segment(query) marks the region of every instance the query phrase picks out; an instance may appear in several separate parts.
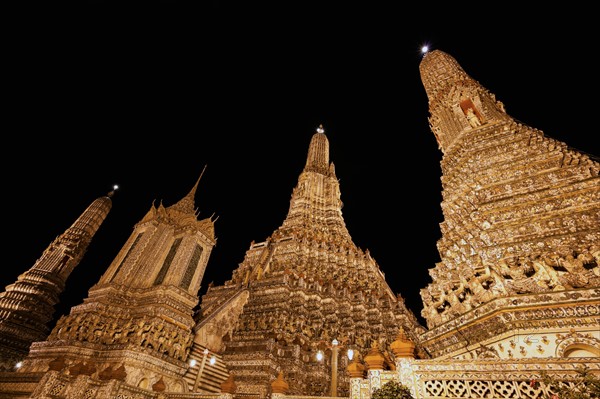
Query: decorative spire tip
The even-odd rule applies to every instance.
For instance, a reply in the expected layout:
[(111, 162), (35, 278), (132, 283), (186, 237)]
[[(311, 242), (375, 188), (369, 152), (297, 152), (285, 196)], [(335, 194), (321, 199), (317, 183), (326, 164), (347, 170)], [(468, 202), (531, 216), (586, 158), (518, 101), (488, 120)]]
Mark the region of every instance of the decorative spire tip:
[(119, 189), (119, 187), (116, 183), (114, 186), (113, 184), (113, 189), (106, 195), (109, 197), (114, 197), (112, 196), (116, 193), (114, 192)]
[(324, 129), (322, 124), (321, 123), (317, 129), (317, 132), (320, 133), (324, 133)]

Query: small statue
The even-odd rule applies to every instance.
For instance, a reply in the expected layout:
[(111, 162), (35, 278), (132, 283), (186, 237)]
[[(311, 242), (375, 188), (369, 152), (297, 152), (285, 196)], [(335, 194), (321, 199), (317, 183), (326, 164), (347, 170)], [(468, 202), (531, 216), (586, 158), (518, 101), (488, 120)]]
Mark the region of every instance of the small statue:
[(478, 117), (475, 113), (473, 109), (474, 108), (469, 107), (466, 112), (466, 116), (469, 123), (473, 128), (480, 126), (481, 126), (481, 122)]

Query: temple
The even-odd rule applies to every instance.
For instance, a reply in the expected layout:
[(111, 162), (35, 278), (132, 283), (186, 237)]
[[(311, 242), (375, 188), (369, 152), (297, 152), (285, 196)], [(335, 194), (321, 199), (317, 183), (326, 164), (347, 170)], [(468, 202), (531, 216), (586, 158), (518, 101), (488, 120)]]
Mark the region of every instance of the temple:
[[(392, 380), (405, 386), (415, 399), (454, 398), (516, 398), (543, 399), (554, 393), (550, 385), (538, 383), (544, 373), (574, 390), (577, 373), (584, 368), (600, 379), (600, 160), (593, 155), (586, 154), (512, 118), (501, 101), (467, 74), (451, 55), (439, 50), (425, 53), (419, 68), (429, 107), (429, 124), (441, 152), (443, 221), (437, 247), (441, 261), (428, 267), (431, 282), (421, 289), (422, 306), (418, 314), (427, 322), (423, 326), (400, 294), (392, 291), (383, 271), (391, 265), (380, 265), (367, 249), (354, 242), (342, 216), (342, 192), (324, 127), (319, 125), (308, 143), (306, 161), (291, 192), (289, 211), (279, 227), (266, 238), (256, 237), (231, 275), (222, 285), (210, 285), (203, 296), (198, 293), (216, 241), (214, 219), (199, 219), (195, 201), (199, 178), (187, 195), (174, 205), (152, 205), (85, 300), (59, 319), (51, 332), (43, 329), (49, 319), (34, 312), (21, 312), (18, 301), (49, 310), (83, 251), (73, 257), (49, 256), (61, 247), (53, 243), (43, 256), (45, 267), (38, 262), (0, 295), (0, 358), (5, 371), (0, 373), (0, 392), (5, 398), (74, 399), (134, 398), (145, 399), (283, 399), (332, 398), (367, 399)], [(91, 205), (74, 226), (86, 220), (72, 241), (84, 248), (110, 210), (109, 198)], [(74, 235), (72, 228), (61, 237)]]

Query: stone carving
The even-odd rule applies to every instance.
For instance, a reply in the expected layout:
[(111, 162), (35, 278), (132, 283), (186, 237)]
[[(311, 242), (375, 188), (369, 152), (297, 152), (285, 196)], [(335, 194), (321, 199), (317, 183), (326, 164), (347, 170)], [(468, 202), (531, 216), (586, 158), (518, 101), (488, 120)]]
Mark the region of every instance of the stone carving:
[(469, 107), (466, 112), (466, 116), (469, 123), (472, 128), (478, 127), (482, 124), (479, 118), (475, 113), (473, 109), (474, 108)]

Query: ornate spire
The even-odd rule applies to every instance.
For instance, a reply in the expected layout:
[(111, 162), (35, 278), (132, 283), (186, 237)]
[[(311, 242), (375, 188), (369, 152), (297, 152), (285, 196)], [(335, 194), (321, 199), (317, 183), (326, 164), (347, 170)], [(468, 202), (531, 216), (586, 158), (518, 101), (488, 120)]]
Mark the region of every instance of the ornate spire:
[(464, 82), (468, 84), (476, 83), (463, 69), (453, 57), (443, 51), (437, 50), (425, 53), (420, 65), (420, 69), (421, 79), (428, 97), (430, 105), (438, 96), (448, 91), (453, 87)]
[(496, 101), (495, 96), (468, 75), (453, 57), (439, 50), (435, 50), (425, 54), (420, 65), (420, 72), (422, 81), (429, 100), (430, 126), (437, 140), (440, 149), (445, 152), (466, 132), (491, 126), (495, 123), (511, 120), (506, 114), (502, 102)]
[(342, 216), (342, 204), (339, 182), (335, 174), (335, 166), (329, 162), (329, 141), (321, 124), (310, 140), (305, 167), (293, 192), (287, 217), (280, 228), (274, 235), (276, 237), (280, 235), (285, 236), (294, 235), (298, 238), (311, 236), (325, 242), (344, 242), (347, 247), (355, 248)]
[[(20, 372), (41, 371), (50, 359), (63, 355), (69, 364), (76, 360), (85, 359), (92, 364), (102, 365), (104, 377), (110, 376), (110, 366), (114, 371), (118, 365), (125, 365), (128, 373), (120, 373), (126, 384), (131, 384), (138, 374), (152, 375), (152, 390), (161, 392), (179, 382), (181, 374), (172, 372), (169, 368), (178, 362), (183, 363), (187, 359), (193, 341), (194, 309), (199, 300), (198, 294), (211, 250), (215, 244), (213, 223), (210, 219), (198, 220), (193, 212), (193, 200), (198, 184), (199, 178), (189, 194), (174, 207), (153, 206), (143, 219), (135, 225), (129, 238), (95, 285), (90, 288), (82, 304), (71, 308), (69, 314), (60, 318), (45, 341), (33, 343), (21, 365)], [(73, 351), (74, 347), (86, 348), (86, 352)], [(138, 361), (134, 366), (129, 362), (133, 355)], [(131, 333), (126, 335), (120, 332), (123, 327)], [(144, 337), (140, 341), (134, 337)]]
[[(421, 78), (428, 96), (431, 128), (444, 154), (442, 159), (443, 211), (442, 236), (437, 244), (441, 261), (428, 271), (434, 281), (421, 291), (424, 306), (422, 314), (431, 330), (492, 301), (517, 295), (545, 293), (600, 286), (600, 268), (597, 257), (600, 234), (598, 219), (600, 204), (597, 198), (600, 164), (590, 157), (515, 120), (506, 113), (503, 104), (464, 71), (453, 57), (441, 51), (433, 51), (425, 55), (420, 65)], [(473, 333), (472, 344), (481, 337)], [(463, 329), (460, 334), (469, 334)]]
[[(363, 351), (371, 338), (389, 342), (396, 337), (398, 326), (403, 325), (412, 335), (422, 330), (415, 317), (392, 292), (377, 264), (367, 251), (363, 251), (354, 244), (343, 219), (340, 187), (333, 164), (329, 162), (329, 142), (321, 125), (311, 138), (306, 163), (292, 192), (288, 214), (280, 227), (265, 242), (253, 243), (231, 279), (222, 286), (210, 287), (202, 299), (200, 329), (204, 345), (224, 346), (223, 359), (233, 359), (243, 352), (243, 357), (229, 365), (242, 392), (266, 396), (268, 391), (284, 393), (284, 389), (275, 385), (269, 387), (264, 383), (275, 378), (275, 370), (285, 370), (287, 380), (291, 381), (288, 394), (319, 396), (325, 394), (322, 383), (330, 378), (326, 369), (322, 368), (317, 373), (305, 360), (313, 350), (334, 339), (348, 338), (357, 352)], [(298, 349), (286, 356), (279, 355), (280, 344), (292, 343)], [(340, 392), (348, 391), (349, 381), (345, 376), (337, 381)], [(346, 365), (341, 363), (336, 366), (341, 373)], [(257, 362), (269, 366), (256, 369)], [(222, 298), (235, 298), (230, 304)], [(386, 312), (379, 311), (378, 306), (385, 306)], [(246, 293), (242, 300), (240, 292)]]
[(195, 197), (196, 193), (200, 180), (202, 177), (207, 166), (205, 166), (196, 182), (192, 188), (189, 193), (176, 203), (166, 208), (170, 210), (176, 210), (185, 213), (192, 214), (196, 214)]
[(50, 331), (46, 324), (51, 321), (60, 295), (64, 289), (67, 278), (82, 259), (92, 239), (107, 216), (112, 206), (113, 189), (108, 195), (95, 199), (74, 223), (51, 243), (31, 269), (20, 275), (15, 283), (7, 286), (5, 291), (0, 294), (0, 369), (11, 369), (16, 361), (26, 356), (32, 342), (43, 341)]
[(326, 175), (328, 174), (329, 158), (329, 143), (327, 138), (324, 133), (324, 129), (321, 124), (317, 129), (310, 142), (307, 159), (304, 171), (310, 171), (320, 173)]

